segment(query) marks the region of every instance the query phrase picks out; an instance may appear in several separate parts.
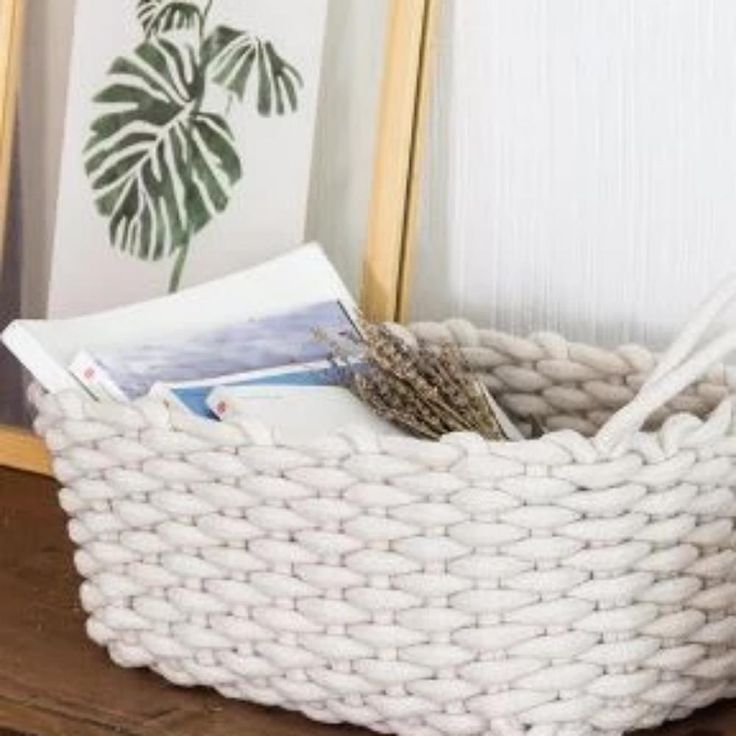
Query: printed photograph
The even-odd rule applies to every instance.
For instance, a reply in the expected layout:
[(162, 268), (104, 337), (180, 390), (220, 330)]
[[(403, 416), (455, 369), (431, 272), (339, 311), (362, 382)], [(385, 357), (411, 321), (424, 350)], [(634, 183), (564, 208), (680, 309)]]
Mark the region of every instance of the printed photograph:
[(357, 329), (339, 302), (325, 302), (276, 315), (226, 326), (209, 332), (180, 336), (175, 340), (156, 340), (123, 350), (109, 353), (91, 351), (92, 358), (129, 399), (145, 395), (156, 382), (173, 383), (203, 379), (296, 364), (305, 364), (330, 358), (332, 354), (332, 340), (359, 340)]

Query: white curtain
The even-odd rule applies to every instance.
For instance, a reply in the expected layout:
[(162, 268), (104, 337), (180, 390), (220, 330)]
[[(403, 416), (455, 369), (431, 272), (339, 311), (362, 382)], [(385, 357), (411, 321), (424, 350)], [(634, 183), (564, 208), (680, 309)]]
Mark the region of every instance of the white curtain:
[(576, 338), (612, 344), (633, 340), (659, 345), (669, 339), (688, 311), (724, 273), (736, 270), (736, 2), (728, 0), (448, 0), (442, 26), (429, 145), (427, 149), (419, 255), (413, 290), (412, 318), (429, 318), (455, 314), (519, 333), (551, 328)]

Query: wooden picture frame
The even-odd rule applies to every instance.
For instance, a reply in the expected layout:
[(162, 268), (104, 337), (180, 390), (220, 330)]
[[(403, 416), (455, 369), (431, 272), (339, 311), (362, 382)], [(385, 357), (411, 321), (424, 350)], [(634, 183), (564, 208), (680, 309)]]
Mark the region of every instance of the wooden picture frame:
[[(434, 35), (441, 0), (389, 0), (387, 38), (373, 177), (373, 190), (364, 258), (361, 304), (367, 315), (374, 319), (403, 319), (407, 306), (415, 234), (423, 131), (427, 114)], [(24, 0), (1, 0), (0, 5), (0, 180), (0, 233), (4, 233), (7, 204), (18, 76)], [(43, 443), (31, 432), (0, 426), (0, 466), (47, 475), (51, 474), (51, 460)]]
[(436, 33), (442, 0), (392, 0), (387, 32), (386, 56), (374, 169), (373, 190), (363, 268), (362, 308), (369, 319), (404, 321), (407, 310), (415, 245), (422, 157), (435, 50)]
[[(0, 234), (5, 234), (8, 204), (10, 170), (12, 158), (13, 135), (20, 62), (20, 48), (22, 32), (24, 7), (23, 0), (3, 0), (0, 4)], [(0, 241), (0, 254), (2, 253), (4, 237)]]
[[(6, 230), (14, 133), (17, 95), (20, 67), (20, 52), (23, 28), (24, 0), (1, 0), (0, 5), (0, 257), (2, 253)], [(51, 468), (47, 452), (39, 439), (28, 432), (14, 428), (0, 426), (0, 465), (27, 471), (48, 474)]]

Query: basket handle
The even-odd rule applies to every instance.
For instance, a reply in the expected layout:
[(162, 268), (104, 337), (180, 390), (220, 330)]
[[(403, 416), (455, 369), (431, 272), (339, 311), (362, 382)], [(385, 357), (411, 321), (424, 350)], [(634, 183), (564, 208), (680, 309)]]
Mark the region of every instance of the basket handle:
[(732, 275), (721, 284), (700, 307), (664, 355), (632, 401), (610, 417), (596, 435), (595, 443), (604, 453), (613, 450), (624, 438), (640, 429), (651, 414), (669, 401), (697, 379), (713, 365), (719, 362), (736, 349), (736, 329), (728, 330), (698, 350), (701, 341), (706, 331), (722, 312), (736, 300), (736, 275)]

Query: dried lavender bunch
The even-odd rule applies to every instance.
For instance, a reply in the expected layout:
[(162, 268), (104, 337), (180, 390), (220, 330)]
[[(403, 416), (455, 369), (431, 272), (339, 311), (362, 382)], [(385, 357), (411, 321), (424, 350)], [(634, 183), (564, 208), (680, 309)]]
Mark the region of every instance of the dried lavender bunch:
[(410, 346), (387, 326), (363, 322), (361, 326), (364, 339), (364, 344), (356, 362), (356, 355), (345, 351), (342, 346), (331, 343), (335, 363), (344, 367), (350, 378), (347, 384), (362, 400), (381, 416), (412, 434), (429, 439), (437, 439), (447, 433), (457, 431), (475, 431), (489, 439), (497, 440), (506, 439), (489, 402), (485, 387), (472, 376), (459, 350), (453, 346), (438, 347), (428, 345)]

